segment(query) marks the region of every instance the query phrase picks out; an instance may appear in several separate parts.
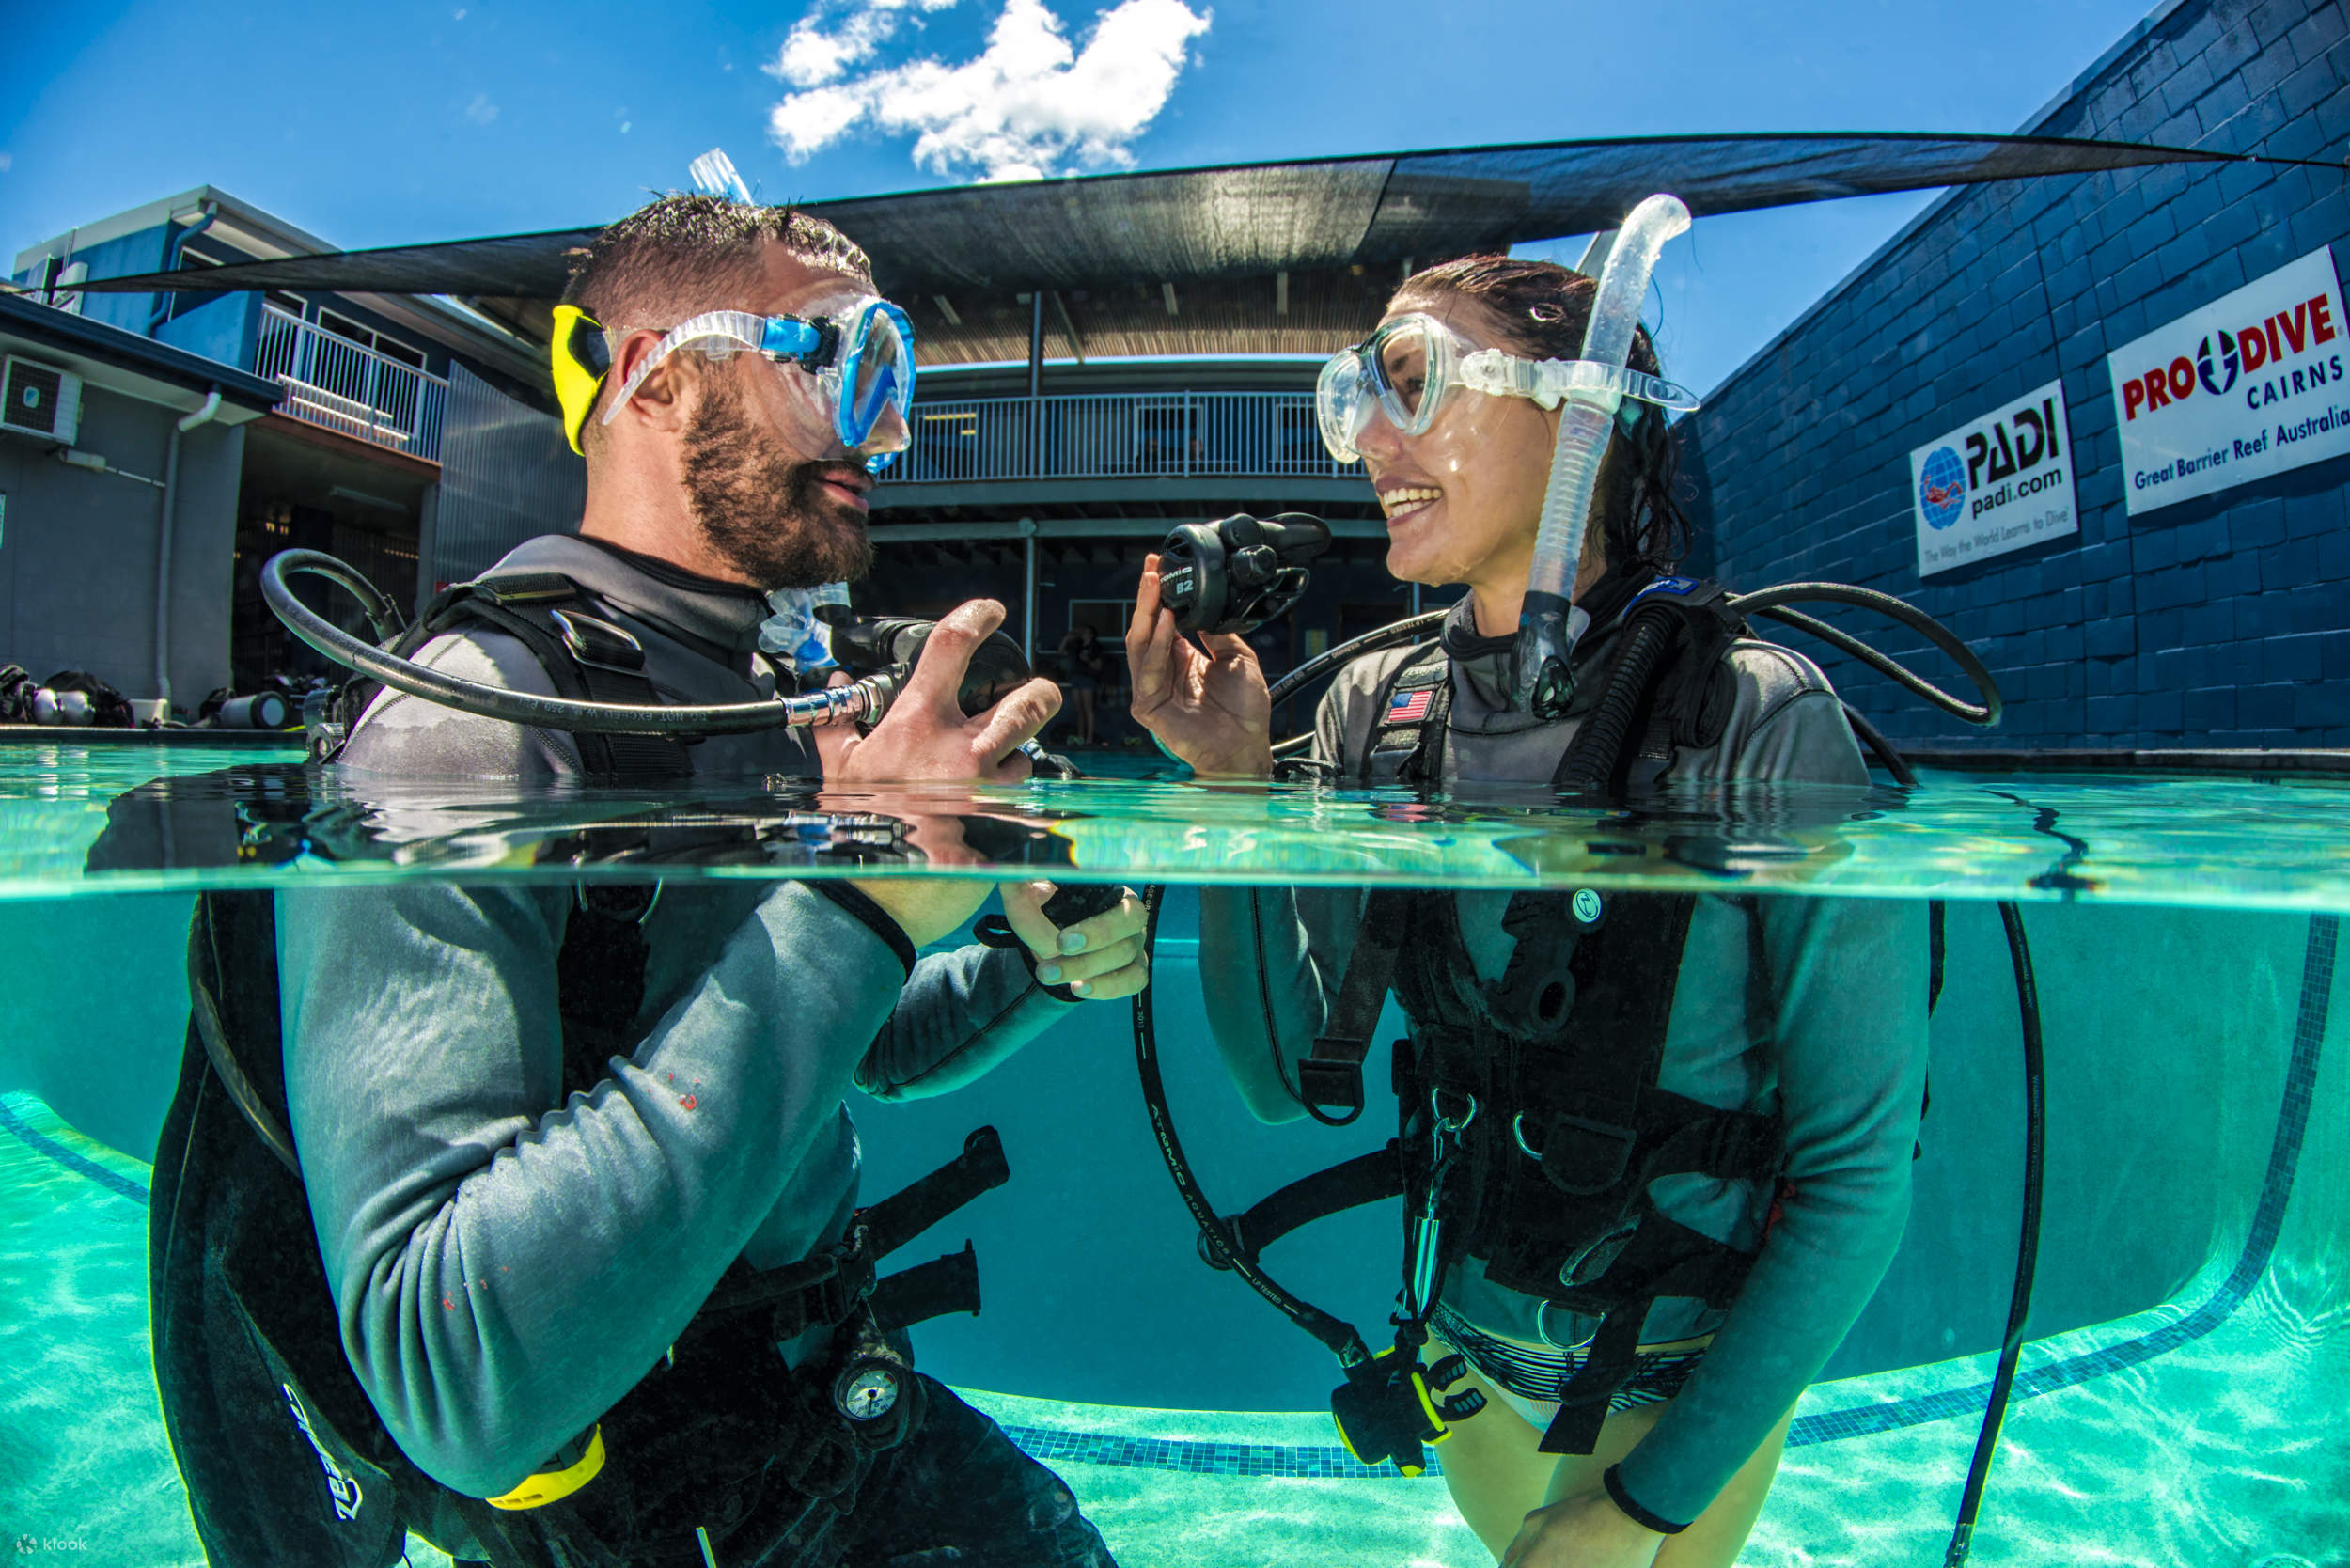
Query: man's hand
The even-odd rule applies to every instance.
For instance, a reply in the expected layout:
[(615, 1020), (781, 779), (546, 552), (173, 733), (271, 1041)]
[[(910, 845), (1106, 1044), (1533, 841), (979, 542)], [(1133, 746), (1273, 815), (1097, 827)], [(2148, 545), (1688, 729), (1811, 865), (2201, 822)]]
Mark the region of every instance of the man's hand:
[[(1018, 783), (1029, 776), (1030, 763), (1016, 748), (1038, 733), (1058, 710), (1061, 695), (1053, 681), (1031, 679), (979, 715), (964, 715), (957, 697), (973, 652), (1004, 619), (1004, 606), (991, 600), (965, 603), (939, 620), (882, 722), (866, 735), (846, 725), (820, 727), (815, 733), (828, 791), (847, 791), (900, 782)], [(987, 882), (962, 879), (888, 878), (857, 881), (854, 885), (890, 914), (917, 947), (947, 934), (975, 913), (990, 889)]]
[(1651, 1568), (1666, 1537), (1635, 1521), (1617, 1507), (1603, 1487), (1593, 1486), (1528, 1513), (1523, 1527), (1502, 1555), (1500, 1568)]
[(1117, 907), (1065, 928), (1057, 928), (1042, 915), (1042, 906), (1058, 889), (1049, 882), (1002, 884), (999, 891), (1008, 922), (1035, 959), (1037, 979), (1046, 984), (1067, 984), (1074, 994), (1089, 1000), (1109, 1000), (1132, 996), (1149, 983), (1149, 963), (1142, 945), (1147, 917), (1140, 901), (1128, 889)]
[(1237, 635), (1203, 633), (1204, 654), (1177, 632), (1174, 614), (1161, 603), (1159, 557), (1147, 556), (1137, 592), (1136, 611), (1124, 638), (1130, 668), (1132, 715), (1199, 775), (1263, 778), (1272, 773), (1269, 689), (1252, 649)]

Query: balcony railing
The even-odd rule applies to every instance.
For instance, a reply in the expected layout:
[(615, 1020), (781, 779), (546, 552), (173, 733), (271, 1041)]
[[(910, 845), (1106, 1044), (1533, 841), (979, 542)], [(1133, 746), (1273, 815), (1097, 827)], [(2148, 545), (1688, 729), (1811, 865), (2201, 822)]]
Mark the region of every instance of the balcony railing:
[(280, 411), (299, 419), (427, 461), (438, 463), (447, 381), (322, 330), (274, 306), (264, 305), (254, 373), (281, 382), (288, 393)]
[(912, 447), (888, 474), (891, 481), (932, 482), (1043, 478), (1125, 478), (1165, 476), (1345, 477), (1361, 473), (1359, 464), (1340, 465), (1329, 456), (1319, 435), (1309, 393), (1113, 394), (936, 400), (916, 399)]

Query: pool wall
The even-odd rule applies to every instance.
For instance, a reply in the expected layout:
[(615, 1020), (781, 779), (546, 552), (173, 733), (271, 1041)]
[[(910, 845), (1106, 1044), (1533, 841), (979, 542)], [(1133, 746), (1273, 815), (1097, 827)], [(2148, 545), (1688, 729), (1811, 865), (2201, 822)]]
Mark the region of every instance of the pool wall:
[[(917, 1338), (927, 1368), (958, 1384), (1093, 1403), (1243, 1410), (1311, 1409), (1333, 1382), (1329, 1358), (1240, 1284), (1198, 1262), (1191, 1227), (1160, 1166), (1136, 1090), (1128, 1008), (1108, 1003), (1082, 1010), (995, 1074), (956, 1095), (905, 1105), (854, 1104), (873, 1197), (951, 1155), (972, 1125), (1001, 1129), (1014, 1181), (899, 1255), (901, 1265), (976, 1241), (984, 1278), (984, 1315), (926, 1324)], [(2296, 1026), (2311, 921), (2305, 916), (2044, 904), (2028, 908), (2048, 1049), (2046, 1204), (2033, 1336), (2109, 1321), (2169, 1300), (2241, 1249), (2274, 1137)], [(2014, 982), (1993, 905), (1951, 906), (1949, 983), (1934, 1023), (1932, 1085), (1907, 1240), (1877, 1295), (1828, 1369), (1831, 1378), (1944, 1359), (1996, 1345), (2007, 1308), (2019, 1210), (2022, 1086)], [(185, 896), (138, 895), (0, 904), (0, 944), (20, 957), (0, 1090), (30, 1090), (91, 1137), (149, 1159), (183, 1039)], [(1375, 1146), (1392, 1135), (1393, 1108), (1374, 1070), (1372, 1105), (1352, 1129), (1259, 1125), (1239, 1106), (1199, 1019), (1195, 898), (1176, 888), (1164, 919), (1157, 990), (1164, 1070), (1185, 1142), (1214, 1200), (1232, 1211), (1293, 1177)], [(1277, 1245), (1268, 1262), (1307, 1297), (1367, 1326), (1384, 1323), (1394, 1289), (1400, 1221), (1391, 1203), (1340, 1216)], [(1391, 1010), (1378, 1038), (1401, 1032)]]

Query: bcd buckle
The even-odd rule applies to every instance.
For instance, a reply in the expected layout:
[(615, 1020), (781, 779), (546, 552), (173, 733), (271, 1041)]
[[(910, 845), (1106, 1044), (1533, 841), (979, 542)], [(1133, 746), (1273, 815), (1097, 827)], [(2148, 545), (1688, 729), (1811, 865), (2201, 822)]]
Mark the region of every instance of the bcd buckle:
[(1425, 1445), (1441, 1443), (1450, 1435), (1450, 1425), (1484, 1409), (1484, 1394), (1473, 1388), (1440, 1400), (1441, 1390), (1466, 1375), (1466, 1362), (1456, 1353), (1425, 1367), (1399, 1345), (1348, 1370), (1346, 1382), (1332, 1392), (1333, 1420), (1343, 1444), (1357, 1461), (1369, 1466), (1391, 1461), (1404, 1476), (1416, 1477), (1426, 1472)]

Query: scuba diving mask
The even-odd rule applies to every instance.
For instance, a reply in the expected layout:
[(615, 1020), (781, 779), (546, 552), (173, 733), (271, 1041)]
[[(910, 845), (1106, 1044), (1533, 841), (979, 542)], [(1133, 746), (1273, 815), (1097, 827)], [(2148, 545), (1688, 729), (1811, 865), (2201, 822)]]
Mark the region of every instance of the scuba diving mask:
[[(854, 295), (808, 317), (719, 310), (702, 313), (671, 329), (621, 386), (601, 421), (608, 425), (655, 367), (687, 347), (717, 359), (747, 349), (777, 365), (791, 389), (812, 448), (843, 447), (873, 473), (885, 468), (911, 441), (907, 424), (916, 377), (913, 327), (902, 308), (872, 295)], [(564, 387), (567, 358), (588, 384), (574, 412), (576, 390), (564, 396), (567, 433), (583, 425), (603, 376), (576, 341), (584, 331), (603, 346), (603, 329), (571, 306), (558, 308), (555, 356), (558, 392)], [(603, 364), (609, 368), (609, 348), (603, 347)]]
[(1544, 409), (1555, 408), (1572, 391), (1586, 389), (1686, 412), (1699, 406), (1698, 400), (1684, 387), (1640, 372), (1586, 360), (1530, 360), (1497, 350), (1474, 348), (1434, 318), (1415, 312), (1386, 322), (1364, 343), (1340, 351), (1326, 362), (1316, 383), (1316, 413), (1324, 445), (1335, 460), (1345, 464), (1359, 459), (1358, 435), (1376, 411), (1402, 435), (1418, 435), (1429, 430), (1455, 386), (1490, 395), (1527, 397)]

